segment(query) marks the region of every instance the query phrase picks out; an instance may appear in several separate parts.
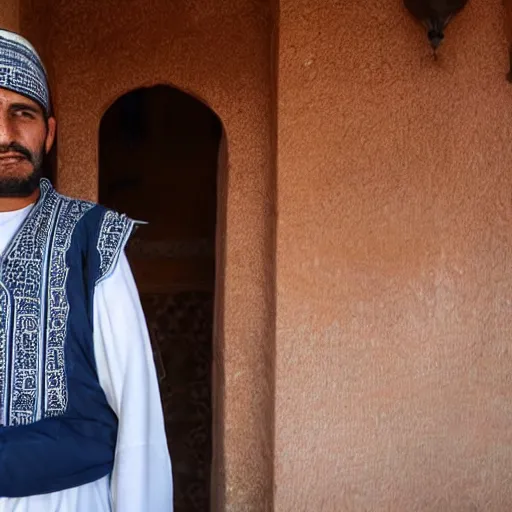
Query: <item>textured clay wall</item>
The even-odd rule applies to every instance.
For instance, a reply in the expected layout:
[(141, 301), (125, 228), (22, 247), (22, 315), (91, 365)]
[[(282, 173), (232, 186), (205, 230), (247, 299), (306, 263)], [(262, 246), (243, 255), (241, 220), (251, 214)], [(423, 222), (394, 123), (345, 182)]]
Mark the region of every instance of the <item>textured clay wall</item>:
[(19, 31), (19, 0), (0, 0), (0, 28), (15, 31)]
[[(227, 236), (218, 237), (219, 255), (214, 381), (216, 413), (214, 443), (215, 451), (213, 493), (215, 510), (252, 511), (269, 510), (271, 498), (272, 359), (270, 355), (273, 343), (272, 318), (272, 232), (273, 228), (270, 142), (270, 12), (266, 2), (248, 0), (166, 1), (91, 2), (87, 0), (31, 0), (30, 8), (23, 9), (20, 22), (23, 33), (43, 43), (45, 59), (50, 60), (59, 125), (58, 188), (65, 193), (94, 200), (97, 195), (98, 131), (101, 117), (110, 104), (121, 95), (138, 87), (163, 83), (175, 86), (204, 100), (221, 117), (227, 137), (228, 155), (220, 176), (219, 225), (226, 227)], [(33, 16), (34, 8), (45, 8), (44, 25)]]
[(507, 511), (512, 509), (512, 352), (510, 348), (512, 329), (512, 87), (504, 79), (508, 66), (500, 1), (473, 0), (449, 29), (439, 62), (432, 61), (422, 30), (410, 20), (398, 2), (282, 0), (280, 23), (277, 272), (276, 511)]

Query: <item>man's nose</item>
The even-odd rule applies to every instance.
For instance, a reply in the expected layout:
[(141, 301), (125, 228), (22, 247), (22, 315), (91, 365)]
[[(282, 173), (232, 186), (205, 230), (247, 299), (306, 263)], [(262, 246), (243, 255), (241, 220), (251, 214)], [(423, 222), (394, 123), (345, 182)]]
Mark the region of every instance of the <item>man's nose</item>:
[(0, 146), (5, 146), (11, 144), (15, 139), (15, 132), (13, 124), (6, 112), (0, 112)]

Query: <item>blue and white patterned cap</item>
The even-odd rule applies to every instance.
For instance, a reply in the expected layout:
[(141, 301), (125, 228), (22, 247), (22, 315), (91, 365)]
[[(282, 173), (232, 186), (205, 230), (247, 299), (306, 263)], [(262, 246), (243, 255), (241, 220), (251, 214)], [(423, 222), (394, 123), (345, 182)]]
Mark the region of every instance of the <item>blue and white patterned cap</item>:
[(12, 32), (0, 29), (0, 88), (7, 89), (27, 97), (39, 103), (45, 111), (47, 115), (50, 115), (50, 97), (47, 76), (44, 66), (38, 54), (31, 44), (25, 39), (19, 35)]

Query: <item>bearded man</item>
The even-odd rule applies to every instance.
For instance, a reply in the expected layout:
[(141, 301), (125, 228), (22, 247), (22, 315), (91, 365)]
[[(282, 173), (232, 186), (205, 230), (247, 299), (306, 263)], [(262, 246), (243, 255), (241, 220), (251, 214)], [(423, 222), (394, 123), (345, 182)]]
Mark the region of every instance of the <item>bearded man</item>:
[(0, 30), (0, 512), (172, 512), (172, 476), (156, 373), (146, 325), (137, 290), (124, 250), (135, 223), (129, 218), (95, 204), (60, 195), (42, 175), (42, 162), (54, 142), (56, 121), (52, 114), (47, 76), (40, 58), (28, 41), (14, 33)]

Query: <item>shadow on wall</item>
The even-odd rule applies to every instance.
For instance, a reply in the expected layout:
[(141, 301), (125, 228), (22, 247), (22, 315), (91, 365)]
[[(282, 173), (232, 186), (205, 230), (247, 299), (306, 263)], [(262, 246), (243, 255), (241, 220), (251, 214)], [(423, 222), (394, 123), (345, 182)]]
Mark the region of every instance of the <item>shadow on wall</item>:
[(215, 245), (217, 206), (217, 162), (222, 131), (221, 121), (207, 106), (182, 91), (163, 85), (133, 91), (119, 98), (104, 114), (100, 128), (99, 163), (100, 203), (150, 223), (136, 232), (127, 250), (139, 289), (150, 332), (159, 378), (173, 468), (176, 512), (210, 511), (210, 478), (212, 454), (212, 360), (213, 308), (215, 288)]

